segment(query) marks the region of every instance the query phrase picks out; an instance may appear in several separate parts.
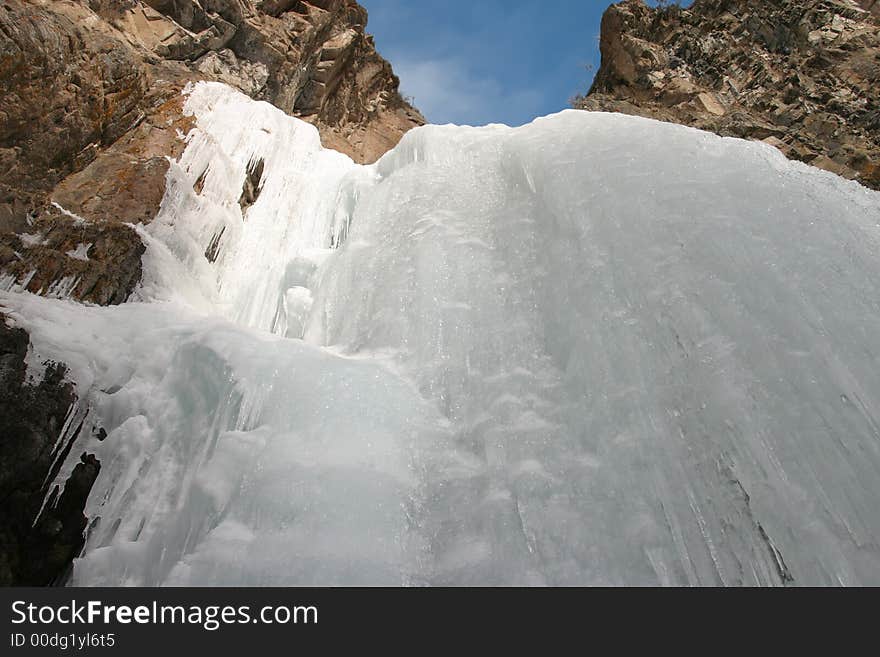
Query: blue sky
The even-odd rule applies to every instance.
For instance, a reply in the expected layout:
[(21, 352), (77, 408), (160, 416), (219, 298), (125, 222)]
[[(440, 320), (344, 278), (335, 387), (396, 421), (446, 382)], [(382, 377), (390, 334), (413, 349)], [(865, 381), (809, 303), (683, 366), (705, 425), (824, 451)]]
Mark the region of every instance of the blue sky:
[(576, 93), (587, 91), (593, 74), (584, 68), (587, 64), (597, 68), (600, 61), (598, 42), (600, 19), (610, 0), (406, 0), (359, 0), (369, 11), (368, 31), (375, 36), (378, 49), (393, 65), (400, 78), (403, 93), (414, 98), (414, 103), (431, 122), (479, 125), (494, 122), (520, 125), (540, 116), (568, 108), (568, 100)]

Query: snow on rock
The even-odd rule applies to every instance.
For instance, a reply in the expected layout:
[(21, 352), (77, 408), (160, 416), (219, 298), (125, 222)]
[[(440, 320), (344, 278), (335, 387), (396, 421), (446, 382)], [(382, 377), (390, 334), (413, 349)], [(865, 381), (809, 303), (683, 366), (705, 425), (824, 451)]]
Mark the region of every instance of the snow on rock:
[(21, 242), (25, 248), (30, 248), (36, 246), (42, 245), (47, 243), (45, 236), (41, 233), (29, 234), (31, 233), (23, 233), (18, 235)]
[(880, 194), (782, 157), (771, 147), (622, 115), (566, 111), (520, 128), (429, 126), (412, 131), (377, 164), (365, 168), (321, 147), (315, 129), (221, 85), (199, 83), (186, 103), (197, 121), (182, 159), (172, 165), (160, 216), (141, 232), (148, 244), (144, 281), (133, 302), (112, 309), (0, 291), (0, 303), (30, 334), (40, 357), (63, 359), (109, 437), (89, 446), (103, 464), (86, 514), (100, 519), (73, 571), (76, 584), (880, 584)]
[(76, 248), (65, 252), (68, 257), (84, 261), (88, 261), (89, 259), (88, 253), (91, 247), (93, 246), (92, 243), (79, 243)]

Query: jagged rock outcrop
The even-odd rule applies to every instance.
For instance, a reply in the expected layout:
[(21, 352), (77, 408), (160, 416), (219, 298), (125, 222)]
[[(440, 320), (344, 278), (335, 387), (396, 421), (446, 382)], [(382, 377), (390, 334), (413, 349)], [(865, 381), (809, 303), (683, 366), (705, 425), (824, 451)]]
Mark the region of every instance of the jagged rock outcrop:
[[(326, 146), (345, 152), (359, 162), (373, 162), (425, 119), (398, 94), (398, 80), (365, 31), (367, 12), (353, 0), (5, 0), (0, 5), (0, 290), (22, 290), (105, 305), (125, 302), (140, 280), (143, 244), (135, 227), (155, 218), (164, 194), (168, 159), (181, 155), (192, 120), (183, 114), (183, 91), (188, 83), (206, 79), (224, 82), (316, 125)], [(0, 584), (48, 584), (59, 577), (82, 544), (84, 504), (101, 464), (84, 454), (60, 495), (56, 492), (34, 525), (61, 450), (70, 449), (74, 438), (56, 445), (63, 424), (77, 401), (62, 364), (49, 365), (42, 382), (26, 381), (28, 334), (0, 317), (0, 551)], [(243, 202), (254, 202), (254, 190)]]
[(676, 6), (650, 8), (641, 0), (626, 0), (609, 8), (603, 16), (601, 38), (602, 63), (587, 97), (576, 98), (573, 104), (581, 109), (624, 112), (689, 125), (728, 136), (763, 140), (777, 147), (790, 157), (839, 174), (880, 190), (880, 46), (880, 1), (864, 0), (697, 0), (688, 10)]
[(400, 98), (397, 79), (388, 63), (377, 54), (372, 38), (364, 32), (368, 12), (352, 0), (147, 0), (127, 3), (130, 9), (121, 12), (117, 3), (91, 1), (99, 13), (122, 32), (131, 43), (167, 60), (185, 62), (188, 69), (207, 79), (226, 82), (258, 100), (267, 100), (286, 112), (317, 124), (327, 145), (345, 151), (358, 161), (373, 161), (395, 144), (408, 129), (423, 122), (423, 118)]
[[(129, 224), (149, 222), (156, 213), (164, 191), (167, 158), (179, 156), (190, 119), (182, 114), (181, 92), (187, 83), (202, 79), (220, 80), (318, 126), (326, 145), (347, 153), (360, 162), (373, 161), (396, 144), (405, 132), (425, 120), (399, 96), (397, 78), (365, 32), (367, 12), (352, 0), (289, 1), (275, 0), (10, 0), (0, 5), (0, 231), (0, 282), (38, 293), (58, 293), (97, 303), (117, 303), (125, 299), (139, 280), (140, 239)], [(68, 255), (91, 243), (86, 258)]]
[[(0, 455), (0, 586), (21, 585), (47, 585), (62, 578), (70, 561), (82, 547), (86, 520), (83, 511), (86, 498), (100, 470), (100, 465), (93, 455), (84, 454), (66, 481), (63, 492), (49, 489), (60, 466), (63, 454), (70, 450), (82, 426), (74, 427), (66, 441), (59, 441), (59, 435), (72, 413), (76, 398), (71, 384), (64, 381), (66, 367), (50, 363), (40, 381), (28, 381), (25, 362), (29, 341), (26, 331), (7, 326), (5, 315), (0, 314)], [(42, 506), (48, 494), (50, 503)]]

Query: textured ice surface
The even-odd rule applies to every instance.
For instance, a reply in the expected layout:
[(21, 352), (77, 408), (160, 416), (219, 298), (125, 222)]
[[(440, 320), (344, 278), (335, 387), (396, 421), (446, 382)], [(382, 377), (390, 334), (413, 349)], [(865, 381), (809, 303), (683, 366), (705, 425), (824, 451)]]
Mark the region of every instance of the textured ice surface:
[[(66, 301), (51, 303), (28, 294), (2, 298), (34, 335), (42, 358), (67, 359), (81, 392), (87, 391), (91, 415), (82, 434), (103, 465), (86, 513), (101, 520), (91, 531), (85, 556), (76, 563), (73, 584), (252, 584), (256, 585), (405, 583), (418, 573), (419, 547), (409, 525), (419, 485), (416, 457), (443, 447), (445, 422), (409, 383), (371, 362), (337, 356), (303, 343), (235, 326), (227, 321), (201, 317), (169, 304), (128, 304), (113, 308), (85, 307)], [(89, 437), (95, 419), (112, 431), (103, 443)], [(72, 450), (80, 455), (85, 443)]]
[[(880, 584), (880, 194), (784, 158), (770, 147), (623, 115), (565, 112), (520, 128), (430, 126), (413, 131), (376, 165), (364, 168), (320, 147), (316, 130), (218, 84), (199, 84), (187, 102), (198, 121), (181, 161), (172, 165), (161, 215), (141, 232), (148, 243), (144, 282), (133, 304), (101, 309), (2, 291), (0, 301), (32, 335), (35, 355), (69, 362), (89, 417), (110, 432), (102, 444), (86, 436), (72, 454), (94, 449), (103, 466), (86, 514), (99, 519), (72, 574), (76, 584)], [(240, 203), (248, 173), (261, 172), (255, 201)]]

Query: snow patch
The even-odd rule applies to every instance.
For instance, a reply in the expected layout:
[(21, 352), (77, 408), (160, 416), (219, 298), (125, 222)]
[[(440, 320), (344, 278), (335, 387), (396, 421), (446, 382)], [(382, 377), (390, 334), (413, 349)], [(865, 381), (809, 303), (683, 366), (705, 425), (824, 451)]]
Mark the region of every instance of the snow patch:
[(88, 253), (93, 244), (91, 243), (79, 243), (75, 249), (67, 251), (66, 255), (71, 258), (83, 261), (89, 261)]
[(65, 216), (73, 220), (75, 226), (81, 226), (86, 224), (90, 222), (82, 217), (66, 209), (58, 203), (53, 201), (51, 204)]
[(44, 245), (48, 243), (48, 241), (43, 233), (23, 233), (17, 235), (25, 248), (31, 248)]

